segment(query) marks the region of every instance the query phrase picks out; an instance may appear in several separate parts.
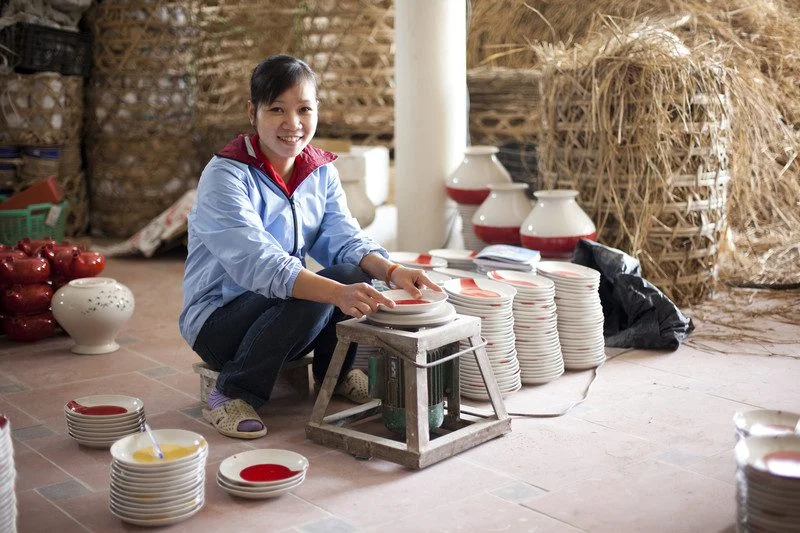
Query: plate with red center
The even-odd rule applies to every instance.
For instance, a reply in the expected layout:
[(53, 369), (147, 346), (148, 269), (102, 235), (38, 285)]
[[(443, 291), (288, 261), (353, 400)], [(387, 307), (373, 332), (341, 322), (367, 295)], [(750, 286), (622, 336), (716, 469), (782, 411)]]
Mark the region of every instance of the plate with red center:
[(429, 254), (420, 254), (412, 252), (390, 252), (389, 257), (390, 260), (401, 265), (412, 268), (429, 269), (447, 267), (448, 265), (447, 261), (440, 257), (435, 257)]
[(393, 314), (417, 314), (431, 311), (439, 306), (447, 300), (448, 296), (445, 292), (441, 292), (430, 289), (420, 289), (421, 296), (416, 298), (403, 289), (395, 289), (380, 293), (395, 302), (395, 307), (391, 308), (381, 305), (379, 310), (381, 311)]
[(229, 484), (247, 487), (269, 487), (282, 486), (290, 481), (295, 481), (304, 478), (309, 465), (308, 461), (303, 455), (289, 450), (279, 449), (258, 449), (235, 454), (223, 460), (219, 467), (218, 477)]
[(96, 421), (105, 420), (118, 420), (138, 417), (143, 409), (143, 402), (138, 398), (122, 395), (95, 395), (73, 399), (65, 404), (64, 409), (67, 416), (76, 419), (86, 420), (91, 419)]
[(513, 286), (493, 280), (483, 279), (462, 278), (448, 281), (443, 286), (444, 290), (455, 298), (462, 299), (466, 301), (484, 304), (511, 302), (517, 291)]

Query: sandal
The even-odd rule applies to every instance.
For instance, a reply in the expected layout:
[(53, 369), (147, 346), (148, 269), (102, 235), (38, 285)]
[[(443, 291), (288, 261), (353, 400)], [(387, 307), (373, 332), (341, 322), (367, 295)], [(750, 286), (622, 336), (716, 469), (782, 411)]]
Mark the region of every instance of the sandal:
[(238, 427), (241, 422), (248, 420), (262, 421), (251, 405), (240, 399), (233, 399), (212, 410), (206, 409), (202, 410), (203, 417), (223, 435), (234, 438), (249, 439), (254, 439), (266, 435), (267, 431), (266, 426), (262, 423), (262, 428), (257, 431), (239, 431)]
[(369, 394), (369, 380), (367, 375), (362, 371), (358, 369), (352, 369), (347, 374), (342, 382), (338, 384), (334, 390), (334, 394), (339, 395), (351, 401), (359, 404), (363, 404), (372, 400)]

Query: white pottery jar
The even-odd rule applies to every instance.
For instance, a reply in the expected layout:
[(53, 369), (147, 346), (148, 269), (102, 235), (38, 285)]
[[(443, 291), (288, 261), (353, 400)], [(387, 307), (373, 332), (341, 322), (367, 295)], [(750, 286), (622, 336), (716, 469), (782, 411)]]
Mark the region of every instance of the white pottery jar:
[(365, 228), (373, 222), (376, 214), (376, 209), (372, 202), (367, 194), (366, 187), (364, 180), (350, 175), (340, 175), (340, 179), (345, 194), (347, 205), (354, 218), (356, 218), (361, 228)]
[(520, 228), (531, 209), (531, 201), (526, 197), (527, 183), (504, 183), (489, 185), (490, 195), (481, 205), (475, 213), (472, 219), (474, 234), (483, 241), (490, 244), (501, 244), (520, 245)]
[(75, 342), (71, 352), (81, 354), (102, 354), (116, 351), (120, 347), (115, 341), (116, 334), (132, 315), (135, 303), (133, 294), (126, 286), (111, 278), (95, 277), (74, 279), (54, 293), (52, 301), (52, 312), (56, 320)]
[(537, 202), (522, 224), (521, 231), (521, 242), (524, 247), (540, 251), (542, 257), (549, 258), (563, 259), (570, 258), (578, 241), (582, 238), (596, 241), (596, 226), (575, 200), (578, 194), (576, 190), (549, 190), (534, 192)]
[(448, 196), (460, 204), (480, 205), (489, 195), (488, 185), (503, 183), (512, 183), (512, 177), (499, 161), (495, 155), (500, 150), (493, 146), (472, 146), (466, 148), (464, 158), (458, 167), (446, 180), (446, 187)]

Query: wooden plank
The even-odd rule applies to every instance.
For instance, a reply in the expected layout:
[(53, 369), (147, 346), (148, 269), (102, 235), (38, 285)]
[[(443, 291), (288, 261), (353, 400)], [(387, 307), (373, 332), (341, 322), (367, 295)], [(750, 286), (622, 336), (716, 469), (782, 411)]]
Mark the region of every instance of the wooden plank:
[(340, 337), (335, 349), (333, 356), (328, 368), (326, 375), (312, 411), (311, 422), (320, 423), (323, 419), (335, 388), (351, 342), (347, 337)]
[[(484, 346), (475, 350), (475, 357), (494, 410), (500, 420), (508, 418), (504, 403)], [(482, 342), (480, 336), (473, 336), (469, 338), (470, 346), (476, 346)]]
[(353, 407), (325, 417), (322, 422), (328, 424), (339, 426), (343, 426), (381, 413), (381, 400), (377, 399), (364, 404)]
[(428, 449), (419, 459), (419, 468), (423, 468), (474, 447), (511, 431), (511, 419), (507, 418), (503, 420), (490, 420), (478, 421), (465, 428), (432, 440)]
[(360, 458), (381, 458), (412, 469), (419, 469), (419, 457), (408, 452), (405, 443), (395, 441), (387, 438), (375, 436), (349, 429), (335, 426), (328, 426), (320, 427), (309, 423), (306, 427), (306, 434), (309, 439), (323, 445), (344, 451)]
[[(406, 440), (409, 451), (417, 456), (427, 449), (429, 441), (428, 396), (427, 369), (417, 367), (410, 362), (404, 361), (404, 368), (406, 427)], [(427, 352), (421, 351), (416, 354), (416, 362), (421, 363), (427, 362)]]

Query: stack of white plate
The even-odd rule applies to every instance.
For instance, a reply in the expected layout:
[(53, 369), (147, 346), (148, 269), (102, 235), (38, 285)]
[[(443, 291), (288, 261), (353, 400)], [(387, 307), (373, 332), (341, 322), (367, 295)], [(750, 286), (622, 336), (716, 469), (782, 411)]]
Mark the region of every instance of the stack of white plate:
[(489, 278), (514, 286), (517, 291), (513, 304), (514, 326), (517, 354), (521, 370), (521, 379), (523, 384), (542, 384), (553, 380), (564, 374), (564, 364), (557, 326), (554, 283), (550, 279), (530, 273), (508, 270), (495, 270), (488, 273)]
[(10, 422), (0, 413), (0, 531), (12, 533), (16, 532), (16, 515), (17, 517), (15, 490), (15, 477), (16, 477), (11, 436)]
[(742, 438), (737, 444), (735, 450), (737, 461), (737, 511), (738, 531), (759, 531), (775, 533), (800, 531), (800, 435), (785, 435), (776, 437), (754, 436)]
[(309, 464), (308, 460), (300, 454), (288, 450), (276, 449), (259, 449), (238, 453), (225, 459), (220, 465), (217, 477), (217, 484), (228, 493), (235, 496), (251, 499), (262, 499), (276, 497), (291, 491), (300, 485), (305, 479)]
[(403, 289), (394, 289), (380, 293), (396, 303), (394, 309), (381, 306), (377, 312), (365, 317), (365, 321), (375, 325), (400, 329), (418, 329), (424, 327), (437, 327), (448, 323), (456, 318), (456, 312), (452, 305), (447, 304), (448, 294), (430, 289), (421, 289), (421, 297), (416, 299)]
[(480, 239), (474, 232), (472, 220), (480, 205), (464, 204), (459, 203), (457, 206), (457, 210), (461, 218), (461, 230), (465, 248), (469, 250), (482, 250), (487, 244)]
[(429, 255), (443, 259), (447, 262), (447, 267), (456, 269), (467, 270), (475, 270), (476, 266), (473, 260), (477, 253), (477, 252), (470, 249), (463, 250), (457, 249), (435, 249), (428, 251)]
[(435, 268), (447, 267), (447, 261), (438, 257), (434, 257), (428, 254), (420, 254), (412, 252), (403, 252), (395, 251), (389, 253), (389, 259), (394, 262), (410, 268), (416, 268), (426, 270), (431, 270)]
[(164, 455), (163, 459), (158, 458), (148, 435), (144, 433), (128, 436), (114, 443), (110, 450), (112, 455), (109, 503), (111, 512), (124, 522), (144, 526), (162, 526), (182, 521), (196, 514), (204, 505), (205, 466), (208, 453), (208, 444), (201, 434), (179, 429), (161, 429), (151, 431)]
[(775, 436), (792, 434), (798, 431), (798, 424), (800, 424), (800, 414), (792, 412), (779, 410), (758, 409), (735, 413), (733, 420), (736, 428), (736, 435), (737, 443), (740, 438), (751, 436)]
[[(517, 391), (521, 388), (520, 367), (515, 346), (514, 323), (512, 304), (516, 291), (513, 286), (487, 279), (460, 278), (448, 281), (442, 286), (448, 294), (450, 302), (458, 313), (481, 318), (481, 335), (487, 342), (486, 351), (500, 391), (504, 396)], [(469, 399), (488, 400), (488, 394), (482, 376), (473, 355), (467, 355), (459, 359), (459, 373), (461, 394)], [(461, 341), (460, 346), (462, 350), (468, 347), (468, 341)]]
[(145, 420), (145, 414), (142, 400), (134, 397), (121, 395), (95, 395), (75, 399), (68, 402), (64, 408), (69, 435), (80, 444), (88, 447), (103, 448), (109, 448), (114, 442), (123, 437), (140, 432)]
[(571, 263), (555, 261), (543, 261), (538, 264), (539, 274), (552, 280), (555, 284), (555, 299), (557, 310), (557, 326), (565, 368), (579, 370), (597, 367), (604, 362), (606, 358), (603, 331), (604, 318), (598, 290), (600, 281), (600, 273), (590, 268)]

